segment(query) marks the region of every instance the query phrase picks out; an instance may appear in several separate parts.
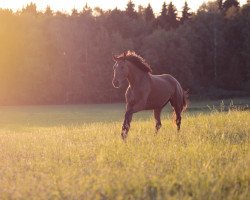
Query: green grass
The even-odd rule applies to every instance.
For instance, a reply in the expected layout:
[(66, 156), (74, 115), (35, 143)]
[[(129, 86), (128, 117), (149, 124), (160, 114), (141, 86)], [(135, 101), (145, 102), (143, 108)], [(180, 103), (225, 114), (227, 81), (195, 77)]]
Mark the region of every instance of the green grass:
[[(191, 109), (183, 115), (182, 131), (177, 133), (171, 119), (172, 115), (167, 108), (163, 115), (163, 127), (158, 135), (154, 136), (154, 120), (149, 112), (140, 113), (135, 116), (127, 142), (123, 142), (120, 137), (120, 132), (124, 109), (122, 104), (110, 105), (46, 106), (0, 107), (0, 199), (231, 199), (250, 199), (250, 151), (249, 146), (250, 140), (250, 111), (237, 111), (221, 112), (214, 110), (209, 111), (206, 105), (219, 105), (221, 102), (199, 102), (190, 105)], [(198, 112), (197, 107), (203, 108)], [(248, 104), (247, 99), (244, 104)]]

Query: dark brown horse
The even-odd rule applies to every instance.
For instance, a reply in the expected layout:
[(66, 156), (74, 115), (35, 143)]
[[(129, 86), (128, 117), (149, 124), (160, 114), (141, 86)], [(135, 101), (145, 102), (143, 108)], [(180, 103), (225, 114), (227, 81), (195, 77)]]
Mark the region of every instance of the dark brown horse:
[(158, 75), (151, 75), (152, 70), (142, 57), (138, 56), (134, 51), (128, 51), (118, 56), (113, 56), (115, 62), (116, 62), (113, 68), (114, 70), (114, 77), (112, 82), (115, 88), (119, 88), (126, 79), (129, 83), (125, 96), (126, 98), (126, 112), (121, 134), (123, 139), (127, 137), (131, 122), (133, 113), (144, 110), (154, 110), (154, 115), (156, 122), (156, 133), (161, 127), (161, 122), (160, 115), (163, 108), (168, 102), (170, 102), (175, 112), (176, 119), (175, 120), (177, 126), (177, 130), (180, 130), (181, 122), (181, 114), (183, 110), (187, 107), (187, 95), (182, 88), (179, 82), (175, 78), (168, 74)]

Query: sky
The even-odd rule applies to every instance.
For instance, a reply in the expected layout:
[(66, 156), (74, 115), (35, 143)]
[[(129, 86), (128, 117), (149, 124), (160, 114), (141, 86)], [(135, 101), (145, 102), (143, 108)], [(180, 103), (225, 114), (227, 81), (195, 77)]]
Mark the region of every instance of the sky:
[[(70, 11), (74, 8), (75, 8), (80, 11), (84, 6), (87, 2), (90, 7), (94, 8), (95, 7), (100, 7), (104, 10), (113, 9), (117, 7), (122, 10), (124, 10), (128, 1), (129, 0), (0, 0), (0, 7), (3, 8), (10, 8), (15, 11), (19, 9), (20, 9), (26, 5), (31, 2), (36, 3), (38, 10), (44, 10), (48, 4), (55, 11), (59, 10), (60, 11), (72, 12)], [(137, 5), (141, 5), (145, 7), (150, 3), (155, 13), (159, 13), (161, 10), (162, 5), (164, 1), (164, 0), (132, 0), (135, 4), (137, 9)], [(196, 11), (203, 2), (208, 0), (187, 0), (188, 4), (192, 11)], [(181, 11), (184, 4), (185, 0), (172, 0), (173, 4), (176, 6), (178, 11)], [(240, 0), (238, 1), (242, 4), (241, 5), (245, 4), (247, 0)], [(170, 1), (171, 0), (166, 0), (167, 5)]]

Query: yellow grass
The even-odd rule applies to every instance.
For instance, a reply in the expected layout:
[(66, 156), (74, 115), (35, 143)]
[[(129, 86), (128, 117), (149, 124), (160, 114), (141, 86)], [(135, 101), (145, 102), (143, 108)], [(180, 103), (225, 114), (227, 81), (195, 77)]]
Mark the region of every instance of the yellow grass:
[(163, 121), (163, 127), (158, 135), (154, 136), (154, 123), (153, 119), (134, 120), (127, 142), (123, 142), (120, 137), (121, 122), (102, 122), (73, 124), (39, 125), (15, 124), (16, 119), (13, 114), (13, 124), (2, 125), (0, 129), (0, 199), (143, 199), (246, 199), (250, 199), (250, 174), (249, 170), (250, 162), (249, 136), (250, 132), (250, 113), (246, 111), (233, 111), (229, 112), (216, 112), (202, 113), (194, 115), (186, 114), (183, 118), (182, 130), (178, 134), (171, 120), (165, 117)]

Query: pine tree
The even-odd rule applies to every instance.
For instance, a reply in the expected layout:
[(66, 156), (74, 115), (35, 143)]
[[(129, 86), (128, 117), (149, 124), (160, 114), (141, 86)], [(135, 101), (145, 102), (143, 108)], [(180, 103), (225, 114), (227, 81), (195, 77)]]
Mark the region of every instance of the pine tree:
[(167, 11), (168, 13), (167, 8), (166, 2), (164, 2), (162, 6), (162, 8), (161, 15), (159, 15), (163, 18), (166, 18), (167, 16)]
[(155, 14), (154, 16), (153, 10), (150, 4), (150, 2), (144, 12), (145, 20), (148, 22), (150, 22), (154, 20), (155, 18)]
[(49, 5), (46, 7), (46, 9), (44, 13), (45, 15), (49, 16), (53, 16), (53, 12)]
[(39, 14), (37, 12), (37, 8), (36, 4), (31, 2), (31, 3), (26, 5), (26, 7), (22, 9), (22, 13), (26, 13), (34, 15), (35, 15)]
[(139, 17), (143, 16), (145, 8), (144, 10), (144, 7), (141, 5), (139, 5), (138, 8), (138, 16), (141, 16)]
[(183, 8), (182, 15), (181, 20), (180, 18), (181, 23), (183, 23), (188, 20), (191, 16), (193, 14), (189, 13), (190, 8), (189, 8), (186, 0)]
[(175, 7), (172, 2), (173, 1), (171, 1), (168, 7), (168, 11), (167, 15), (168, 17), (168, 23), (170, 28), (176, 28), (178, 26), (177, 15), (177, 11)]
[(223, 3), (223, 7), (226, 11), (227, 10), (233, 6), (235, 7), (239, 7), (239, 2), (236, 0), (227, 0)]
[(131, 1), (133, 0), (129, 0), (128, 4), (127, 2), (127, 7), (125, 12), (127, 16), (128, 16), (135, 19), (135, 17), (136, 19), (138, 15), (137, 14), (134, 8), (135, 6), (135, 4)]
[(79, 14), (76, 8), (73, 8), (71, 14), (71, 16), (76, 17), (79, 15)]
[(219, 0), (217, 1), (218, 3), (218, 9), (221, 10), (223, 9), (223, 0)]
[(87, 3), (86, 3), (83, 9), (81, 14), (84, 16), (91, 16), (92, 14), (92, 10), (88, 5)]
[(168, 23), (167, 25), (168, 19), (168, 15), (167, 17), (168, 12), (166, 2), (164, 2), (162, 6), (161, 14), (160, 15), (157, 19), (158, 26), (167, 30), (168, 28)]

